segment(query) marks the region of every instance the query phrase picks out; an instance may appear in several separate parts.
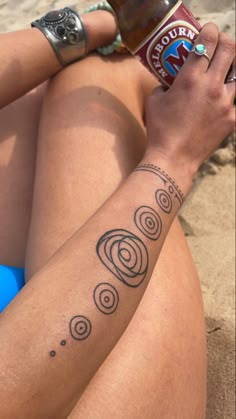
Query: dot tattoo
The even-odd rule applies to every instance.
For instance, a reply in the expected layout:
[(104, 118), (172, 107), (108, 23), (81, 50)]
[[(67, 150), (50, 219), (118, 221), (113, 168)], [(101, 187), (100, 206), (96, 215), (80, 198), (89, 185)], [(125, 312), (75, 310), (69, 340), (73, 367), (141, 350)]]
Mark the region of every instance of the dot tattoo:
[(49, 354), (51, 357), (55, 357), (56, 355), (56, 351), (52, 350), (52, 352), (51, 350)]
[(171, 198), (168, 193), (164, 190), (163, 189), (159, 189), (156, 191), (155, 198), (156, 196), (156, 201), (159, 206), (164, 212), (169, 214), (171, 212), (172, 208), (172, 202)]
[(97, 254), (103, 264), (121, 281), (128, 286), (133, 287), (139, 286), (144, 280), (148, 270), (148, 265), (149, 261), (147, 249), (142, 240), (129, 231), (121, 229), (117, 229), (106, 232), (99, 240), (96, 248)]
[(97, 307), (102, 313), (107, 314), (113, 314), (116, 309), (118, 305), (119, 301), (119, 296), (117, 291), (115, 287), (108, 283), (101, 283), (96, 286), (93, 296), (94, 300), (94, 301)]
[(162, 229), (162, 222), (160, 217), (155, 210), (148, 206), (142, 206), (136, 210), (134, 217), (134, 221), (138, 229), (148, 238), (152, 240), (157, 240), (160, 236)]
[(92, 328), (91, 323), (87, 318), (81, 315), (76, 315), (78, 316), (75, 316), (70, 320), (69, 329), (71, 336), (76, 340), (83, 340), (89, 337)]
[(60, 343), (61, 346), (65, 346), (67, 342), (65, 341), (67, 340), (62, 340)]

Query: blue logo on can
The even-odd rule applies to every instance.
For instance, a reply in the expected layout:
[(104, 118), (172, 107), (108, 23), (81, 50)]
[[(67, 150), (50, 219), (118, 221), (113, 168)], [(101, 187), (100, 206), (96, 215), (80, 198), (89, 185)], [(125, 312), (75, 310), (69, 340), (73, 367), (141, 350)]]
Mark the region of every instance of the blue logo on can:
[(178, 39), (168, 46), (168, 47), (165, 51), (162, 57), (162, 65), (171, 76), (176, 77), (180, 69), (184, 63), (192, 49), (193, 45), (193, 43), (186, 39)]
[(179, 71), (185, 62), (193, 47), (193, 44), (199, 32), (194, 26), (187, 22), (183, 21), (175, 21), (161, 29), (152, 39), (147, 49), (147, 63), (153, 71), (166, 85), (170, 86), (173, 82)]

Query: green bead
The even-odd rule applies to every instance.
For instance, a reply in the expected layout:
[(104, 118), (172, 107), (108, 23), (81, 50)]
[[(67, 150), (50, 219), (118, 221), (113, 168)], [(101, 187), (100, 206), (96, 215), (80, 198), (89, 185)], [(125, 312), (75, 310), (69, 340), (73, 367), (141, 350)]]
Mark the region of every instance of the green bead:
[[(120, 46), (122, 42), (121, 35), (120, 37), (120, 33), (118, 33), (115, 41), (111, 45), (98, 48), (97, 50), (99, 53), (100, 54), (106, 56), (112, 54), (115, 50), (115, 48)], [(111, 6), (105, 1), (91, 6), (84, 11), (84, 13), (88, 13), (92, 11), (101, 10), (105, 10), (111, 12), (113, 15), (114, 13), (114, 12)]]
[(199, 55), (203, 55), (206, 51), (206, 49), (204, 45), (203, 44), (199, 44), (197, 45), (196, 45), (195, 49), (196, 53), (201, 54)]

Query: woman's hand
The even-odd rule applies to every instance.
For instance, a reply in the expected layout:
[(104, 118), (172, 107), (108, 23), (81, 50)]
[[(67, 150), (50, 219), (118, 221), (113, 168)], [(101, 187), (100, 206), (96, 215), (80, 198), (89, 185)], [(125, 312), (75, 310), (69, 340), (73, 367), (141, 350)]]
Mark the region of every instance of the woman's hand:
[(210, 60), (210, 65), (206, 57), (199, 57), (195, 54), (191, 53), (171, 88), (164, 92), (162, 88), (155, 89), (152, 95), (148, 98), (146, 106), (146, 119), (149, 142), (147, 153), (152, 152), (162, 155), (173, 164), (187, 167), (193, 176), (202, 162), (210, 156), (214, 150), (233, 129), (235, 124), (235, 109), (233, 105), (235, 97), (235, 82), (224, 84), (235, 54), (235, 44), (225, 33), (219, 33), (218, 29), (214, 24), (210, 23), (205, 25), (195, 43), (205, 44)]

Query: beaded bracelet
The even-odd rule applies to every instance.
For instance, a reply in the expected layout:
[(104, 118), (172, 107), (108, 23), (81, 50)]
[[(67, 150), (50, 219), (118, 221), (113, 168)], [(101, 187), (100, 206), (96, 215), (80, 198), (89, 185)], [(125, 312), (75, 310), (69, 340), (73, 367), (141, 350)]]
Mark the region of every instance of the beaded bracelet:
[[(115, 41), (110, 45), (98, 48), (97, 47), (97, 52), (102, 55), (105, 56), (109, 55), (115, 52), (120, 53), (126, 53), (128, 52), (122, 41), (120, 33), (118, 33)], [(99, 10), (104, 10), (109, 12), (115, 15), (113, 10), (111, 6), (105, 1), (91, 6), (83, 12), (86, 13)]]

